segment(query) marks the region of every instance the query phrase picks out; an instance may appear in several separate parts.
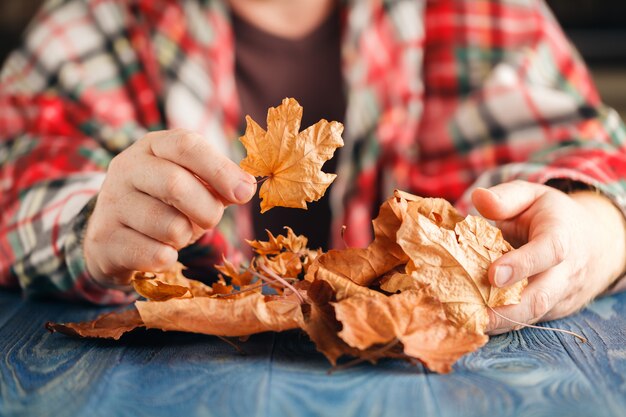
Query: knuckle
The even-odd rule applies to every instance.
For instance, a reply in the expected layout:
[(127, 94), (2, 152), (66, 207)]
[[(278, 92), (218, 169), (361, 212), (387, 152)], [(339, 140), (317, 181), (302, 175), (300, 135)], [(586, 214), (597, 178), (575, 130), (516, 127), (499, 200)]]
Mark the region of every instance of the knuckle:
[(145, 264), (146, 256), (146, 249), (142, 245), (134, 244), (129, 247), (125, 248), (124, 255), (126, 259), (123, 265), (130, 269), (139, 269), (139, 266)]
[(162, 130), (160, 131), (151, 131), (147, 133), (143, 136), (143, 140), (150, 141), (152, 141), (162, 136), (163, 131)]
[(212, 165), (212, 174), (214, 178), (227, 178), (232, 176), (232, 173), (228, 171), (231, 167), (231, 161), (225, 158), (217, 158), (216, 162)]
[(549, 313), (552, 307), (552, 297), (545, 289), (539, 289), (533, 293), (531, 297), (530, 303), (531, 315), (532, 321), (537, 321)]
[(169, 224), (167, 228), (166, 234), (167, 238), (171, 244), (175, 247), (179, 249), (185, 247), (191, 239), (193, 232), (192, 227), (188, 219), (183, 216), (176, 216)]
[(98, 267), (101, 272), (104, 276), (112, 276), (116, 274), (117, 271), (118, 273), (118, 268), (115, 267), (113, 263), (109, 262), (103, 262), (100, 264), (98, 264)]
[(569, 241), (565, 237), (563, 232), (559, 232), (554, 234), (553, 238), (551, 240), (551, 248), (552, 254), (556, 262), (556, 263), (560, 263), (564, 261), (569, 251)]
[(166, 198), (171, 202), (181, 202), (187, 197), (188, 193), (189, 187), (187, 183), (187, 175), (181, 171), (177, 171), (167, 176), (165, 180), (164, 189), (166, 194)]
[(217, 202), (217, 203), (213, 209), (207, 212), (207, 217), (205, 220), (205, 224), (201, 225), (206, 229), (210, 229), (215, 227), (220, 221), (223, 215), (225, 208), (221, 202)]
[(522, 253), (518, 253), (518, 257), (520, 255), (522, 256), (516, 261), (515, 269), (519, 270), (520, 274), (519, 279), (527, 278), (533, 275), (537, 267), (536, 263), (537, 263), (536, 257), (530, 251), (526, 250), (524, 251), (519, 251)]
[(201, 137), (196, 133), (188, 130), (182, 129), (176, 129), (173, 133), (175, 138), (174, 143), (175, 149), (178, 156), (183, 157), (188, 154), (194, 149), (201, 143)]
[(526, 181), (519, 179), (515, 179), (509, 183), (519, 186), (524, 187), (530, 184)]
[(111, 159), (108, 166), (108, 172), (116, 172), (121, 171), (123, 172), (125, 165), (125, 158), (123, 153), (120, 153)]
[(178, 255), (176, 250), (170, 246), (166, 245), (158, 245), (154, 250), (152, 254), (152, 260), (151, 264), (154, 265), (157, 270), (166, 268), (172, 265), (177, 261)]

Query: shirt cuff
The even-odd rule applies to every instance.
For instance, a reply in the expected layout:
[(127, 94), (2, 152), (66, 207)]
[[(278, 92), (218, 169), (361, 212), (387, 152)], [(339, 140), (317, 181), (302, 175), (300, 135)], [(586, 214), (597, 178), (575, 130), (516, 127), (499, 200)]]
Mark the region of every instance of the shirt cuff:
[(68, 271), (74, 282), (74, 286), (66, 294), (68, 298), (81, 299), (96, 304), (106, 305), (111, 304), (127, 304), (136, 300), (138, 296), (131, 286), (105, 286), (94, 279), (87, 270), (83, 250), (83, 241), (88, 221), (97, 201), (97, 195), (90, 199), (86, 205), (78, 214), (75, 218), (72, 224), (65, 242), (65, 259)]

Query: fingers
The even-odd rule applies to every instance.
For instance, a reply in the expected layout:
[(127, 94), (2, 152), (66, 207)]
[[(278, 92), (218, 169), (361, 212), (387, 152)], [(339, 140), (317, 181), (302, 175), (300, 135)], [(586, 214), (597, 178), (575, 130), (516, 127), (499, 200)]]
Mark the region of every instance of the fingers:
[(177, 251), (171, 246), (157, 241), (130, 228), (118, 225), (99, 249), (107, 250), (107, 256), (103, 258), (99, 257), (93, 257), (100, 273), (92, 276), (96, 279), (114, 283), (118, 285), (128, 284), (132, 271), (151, 271), (158, 272), (168, 269), (176, 262), (178, 255)]
[(569, 241), (566, 231), (548, 208), (558, 206), (559, 202), (549, 192), (549, 188), (542, 185), (529, 183), (522, 181), (514, 181), (495, 186), (488, 189), (476, 189), (472, 196), (473, 201), (480, 213), (487, 217), (498, 221), (504, 235), (515, 243), (528, 242), (515, 250), (505, 254), (494, 262), (489, 269), (489, 279), (493, 286), (502, 287), (511, 285), (525, 278), (539, 274), (563, 262), (569, 254)]
[(523, 279), (536, 275), (560, 264), (566, 259), (569, 253), (568, 239), (564, 238), (564, 234), (555, 229), (551, 231), (537, 234), (532, 236), (530, 241), (517, 249), (507, 253), (495, 261), (489, 268), (489, 280), (494, 286), (501, 287), (509, 286)]
[(164, 132), (155, 132), (146, 136), (146, 142), (150, 152), (156, 156), (170, 161), (187, 169), (195, 174), (212, 188), (224, 199), (229, 202), (243, 204), (250, 200), (256, 190), (256, 181), (254, 177), (244, 171), (236, 164), (218, 151), (203, 137), (195, 133), (181, 129)]
[(130, 184), (137, 190), (154, 197), (177, 209), (189, 218), (194, 223), (205, 229), (214, 228), (220, 220), (224, 210), (224, 205), (222, 201), (211, 193), (192, 173), (176, 164), (147, 154), (142, 160), (141, 166), (150, 167), (150, 169), (131, 169), (135, 171), (129, 178)]
[(173, 207), (166, 204), (146, 194), (138, 192), (135, 192), (128, 195), (118, 208), (118, 218), (122, 224), (162, 243), (167, 244), (178, 250), (188, 245), (192, 238), (194, 233), (194, 229), (192, 224), (187, 217)]
[(476, 189), (472, 194), (472, 202), (481, 215), (492, 220), (504, 220), (519, 215), (527, 209), (540, 197), (546, 192), (546, 187), (542, 185), (519, 181), (506, 182), (487, 189), (483, 188)]
[(499, 307), (495, 309), (501, 316), (500, 317), (489, 310), (490, 320), (487, 330), (487, 334), (499, 334), (523, 327), (523, 326), (506, 319), (504, 317), (523, 324), (532, 324), (537, 322), (548, 315), (555, 305), (566, 284), (563, 278), (566, 275), (560, 266), (548, 271), (533, 278), (522, 293), (521, 303), (514, 305)]

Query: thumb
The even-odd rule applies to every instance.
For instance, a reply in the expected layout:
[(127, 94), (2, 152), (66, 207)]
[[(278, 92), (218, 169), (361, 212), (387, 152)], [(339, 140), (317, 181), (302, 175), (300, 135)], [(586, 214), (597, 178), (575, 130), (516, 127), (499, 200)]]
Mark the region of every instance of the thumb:
[(530, 207), (538, 198), (546, 192), (545, 186), (518, 180), (510, 182), (504, 183), (488, 188), (490, 189), (478, 188), (472, 192), (472, 202), (480, 214), (485, 217), (492, 220), (507, 220), (520, 214)]

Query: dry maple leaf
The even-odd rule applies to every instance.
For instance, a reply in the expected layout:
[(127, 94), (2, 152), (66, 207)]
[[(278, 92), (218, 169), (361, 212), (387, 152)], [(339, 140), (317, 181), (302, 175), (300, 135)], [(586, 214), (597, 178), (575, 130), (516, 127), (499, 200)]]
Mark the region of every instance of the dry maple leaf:
[[(185, 277), (182, 271), (186, 268), (178, 261), (172, 268), (163, 272), (154, 273), (152, 272), (134, 272), (131, 282), (135, 290), (141, 295), (149, 299), (163, 301), (170, 298), (191, 296), (210, 296), (214, 293), (211, 287), (199, 281)], [(187, 291), (190, 294), (186, 295)]]
[(262, 255), (274, 255), (280, 253), (283, 249), (283, 240), (276, 237), (269, 230), (265, 230), (268, 236), (268, 241), (252, 240), (246, 240), (246, 242), (257, 254)]
[(125, 333), (133, 330), (139, 327), (144, 327), (144, 324), (136, 308), (133, 307), (122, 312), (116, 312), (106, 313), (99, 316), (94, 320), (85, 322), (60, 324), (50, 322), (46, 323), (46, 328), (52, 332), (59, 332), (71, 336), (76, 336), (92, 338), (110, 338), (117, 340)]
[(267, 118), (267, 131), (263, 130), (253, 119), (246, 115), (247, 127), (245, 133), (240, 139), (247, 151), (247, 156), (241, 161), (240, 166), (254, 176), (267, 178), (260, 188), (259, 195), (261, 199), (261, 214), (276, 206), (307, 209), (306, 203), (318, 200), (323, 196), (327, 188), (337, 175), (321, 172), (322, 165), (332, 157), (335, 149), (344, 145), (341, 136), (344, 127), (340, 122), (322, 120), (299, 133), (302, 114), (302, 108), (295, 99), (285, 98), (277, 108), (269, 108)]
[(487, 342), (488, 336), (468, 332), (465, 328), (454, 326), (447, 318), (441, 303), (416, 291), (405, 291), (399, 294), (386, 297), (367, 297), (360, 295), (351, 297), (333, 304), (337, 318), (344, 328), (338, 334), (349, 346), (362, 350), (377, 344), (385, 344), (397, 339), (403, 346), (404, 353), (425, 363), (428, 368), (441, 373), (449, 372), (453, 363), (461, 356), (475, 350)]
[(312, 281), (320, 269), (329, 270), (346, 278), (360, 286), (367, 286), (379, 277), (395, 267), (406, 263), (408, 258), (404, 251), (396, 242), (396, 233), (401, 224), (406, 208), (406, 199), (392, 197), (381, 205), (377, 218), (372, 221), (375, 237), (372, 243), (366, 248), (350, 248), (342, 250), (332, 250), (318, 257), (309, 270), (307, 279)]
[(408, 204), (406, 217), (397, 234), (399, 244), (411, 259), (405, 269), (421, 286), (425, 286), (429, 294), (443, 303), (450, 318), (457, 324), (477, 333), (483, 333), (489, 321), (488, 308), (519, 303), (521, 298), (521, 292), (528, 281), (524, 280), (505, 288), (496, 288), (489, 283), (487, 273), (490, 263), (512, 248), (503, 239), (500, 231), (482, 218), (470, 216), (455, 225), (454, 230), (441, 226), (421, 213), (418, 202)]
[(341, 329), (341, 323), (336, 319), (334, 307), (330, 304), (334, 299), (334, 291), (328, 282), (320, 280), (316, 280), (311, 283), (306, 292), (307, 299), (307, 303), (302, 305), (303, 319), (302, 329), (306, 332), (310, 339), (315, 343), (317, 350), (325, 355), (325, 356), (333, 366), (337, 364), (337, 360), (344, 355), (359, 356), (359, 350), (348, 345), (339, 337), (338, 333)]
[(301, 327), (302, 315), (299, 303), (294, 299), (266, 297), (258, 293), (249, 293), (249, 295), (241, 298), (223, 298), (197, 297), (185, 299), (172, 299), (162, 302), (139, 301), (135, 303), (143, 322), (147, 328), (182, 331), (222, 336), (244, 336), (267, 331), (281, 331)]
[(222, 262), (223, 260), (223, 265), (215, 265), (215, 268), (223, 274), (231, 279), (232, 284), (241, 287), (248, 285), (254, 280), (254, 276), (249, 270), (245, 269), (242, 272), (240, 267), (237, 267), (234, 265), (223, 256)]

